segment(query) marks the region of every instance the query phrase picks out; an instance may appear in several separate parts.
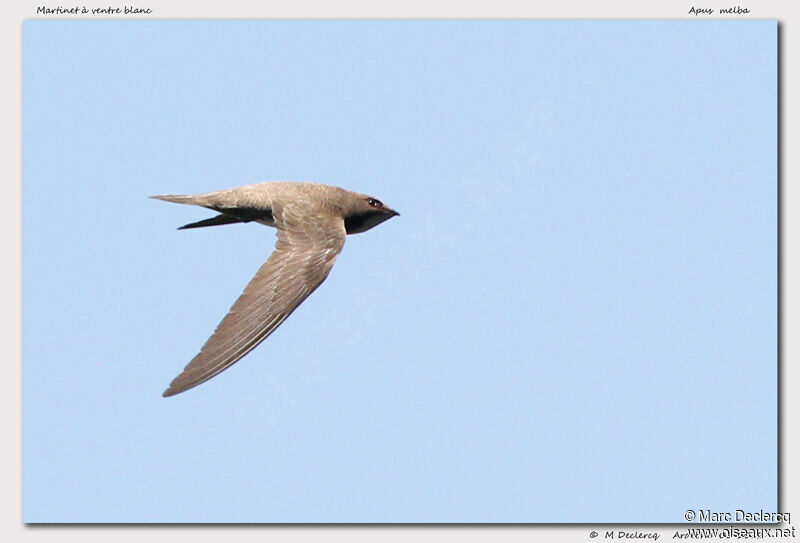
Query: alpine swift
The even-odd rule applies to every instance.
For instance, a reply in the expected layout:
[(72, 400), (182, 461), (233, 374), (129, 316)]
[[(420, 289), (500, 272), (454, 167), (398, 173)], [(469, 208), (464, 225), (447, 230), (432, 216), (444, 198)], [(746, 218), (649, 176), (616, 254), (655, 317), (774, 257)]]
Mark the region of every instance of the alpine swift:
[(234, 364), (270, 335), (326, 278), (343, 247), (346, 235), (364, 232), (399, 214), (375, 198), (324, 184), (301, 182), (265, 182), (230, 189), (195, 195), (163, 195), (151, 197), (170, 202), (201, 206), (219, 212), (215, 217), (188, 224), (178, 229), (186, 229), (235, 223), (255, 222), (277, 228), (277, 239), (274, 250), (249, 283), (199, 352), (173, 381), (162, 396), (167, 397), (183, 392), (208, 380)]

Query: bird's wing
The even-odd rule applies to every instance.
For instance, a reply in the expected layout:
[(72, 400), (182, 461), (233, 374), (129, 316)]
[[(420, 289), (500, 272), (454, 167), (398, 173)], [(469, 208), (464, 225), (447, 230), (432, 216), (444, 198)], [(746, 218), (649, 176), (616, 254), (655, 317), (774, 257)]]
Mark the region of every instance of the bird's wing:
[(278, 238), (273, 252), (261, 267), (198, 354), (172, 382), (163, 395), (171, 396), (191, 388), (213, 377), (233, 364), (254, 348), (274, 331), (326, 278), (344, 244), (346, 233), (342, 217), (310, 215), (301, 204), (274, 205), (273, 211)]

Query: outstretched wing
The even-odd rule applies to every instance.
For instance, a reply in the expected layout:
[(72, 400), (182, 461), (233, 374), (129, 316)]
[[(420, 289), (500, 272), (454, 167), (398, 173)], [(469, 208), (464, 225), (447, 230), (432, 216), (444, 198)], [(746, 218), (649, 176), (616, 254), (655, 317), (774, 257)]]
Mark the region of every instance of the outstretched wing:
[(218, 374), (236, 362), (272, 333), (326, 278), (343, 246), (346, 234), (343, 220), (339, 217), (311, 214), (300, 204), (288, 204), (284, 206), (274, 206), (273, 212), (278, 238), (273, 253), (261, 267), (198, 354), (172, 382), (163, 397), (174, 395), (194, 387)]

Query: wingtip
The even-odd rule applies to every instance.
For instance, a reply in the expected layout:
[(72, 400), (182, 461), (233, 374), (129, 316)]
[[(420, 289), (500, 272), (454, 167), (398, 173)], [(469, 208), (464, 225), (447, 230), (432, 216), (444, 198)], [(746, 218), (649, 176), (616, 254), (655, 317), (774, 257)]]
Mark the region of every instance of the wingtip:
[(148, 198), (175, 203), (188, 204), (194, 203), (193, 196), (191, 195), (153, 195)]
[(163, 398), (174, 396), (183, 393), (201, 383), (196, 383), (187, 385), (185, 382), (179, 380), (179, 376), (171, 382), (169, 386), (162, 394)]

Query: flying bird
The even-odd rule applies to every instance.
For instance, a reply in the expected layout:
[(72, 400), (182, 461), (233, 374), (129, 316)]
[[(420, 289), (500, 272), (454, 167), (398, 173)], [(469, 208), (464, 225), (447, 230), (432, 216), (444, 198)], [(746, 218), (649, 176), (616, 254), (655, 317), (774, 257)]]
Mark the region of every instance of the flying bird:
[(277, 238), (274, 250), (249, 283), (199, 352), (173, 381), (162, 396), (169, 397), (195, 387), (223, 371), (243, 357), (271, 334), (326, 278), (343, 247), (346, 235), (364, 232), (399, 214), (375, 198), (324, 184), (299, 182), (265, 182), (230, 189), (195, 195), (160, 195), (151, 197), (170, 202), (201, 206), (219, 212), (215, 217), (188, 224), (178, 229), (185, 229), (239, 223), (255, 222), (276, 228)]

